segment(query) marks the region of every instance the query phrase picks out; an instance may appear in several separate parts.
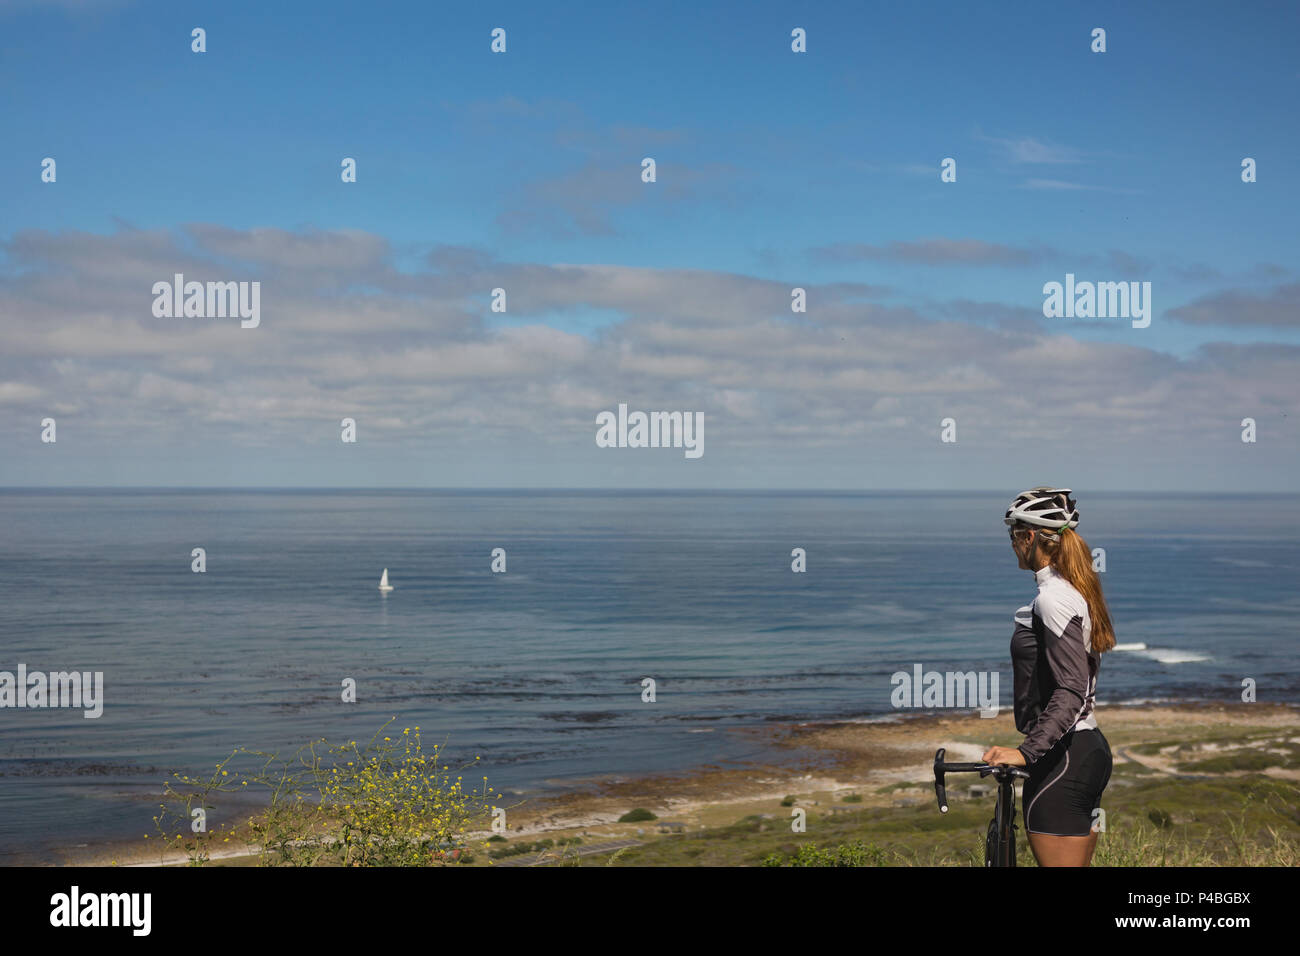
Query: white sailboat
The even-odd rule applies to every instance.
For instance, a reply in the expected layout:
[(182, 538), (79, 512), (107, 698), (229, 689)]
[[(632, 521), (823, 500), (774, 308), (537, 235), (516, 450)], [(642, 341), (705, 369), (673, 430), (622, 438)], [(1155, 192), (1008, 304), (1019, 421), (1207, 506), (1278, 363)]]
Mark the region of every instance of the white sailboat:
[(386, 567), (383, 571), (378, 587), (381, 592), (387, 592), (393, 590), (393, 587), (389, 584), (388, 577), (388, 570)]

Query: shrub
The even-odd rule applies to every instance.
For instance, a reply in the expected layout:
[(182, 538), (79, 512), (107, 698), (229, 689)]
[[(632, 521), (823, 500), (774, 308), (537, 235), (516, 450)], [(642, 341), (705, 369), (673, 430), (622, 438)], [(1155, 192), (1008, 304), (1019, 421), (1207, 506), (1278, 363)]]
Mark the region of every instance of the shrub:
[(626, 813), (618, 819), (618, 823), (630, 823), (656, 820), (657, 816), (649, 810), (642, 808), (637, 808)]
[(771, 854), (760, 861), (763, 866), (820, 867), (859, 867), (887, 865), (888, 855), (885, 850), (873, 844), (863, 844), (860, 840), (850, 844), (824, 849), (812, 844), (803, 845), (792, 856), (783, 856), (778, 853)]
[[(185, 850), (192, 866), (205, 864), (217, 836), (226, 844), (237, 837), (255, 850), (262, 865), (424, 866), (467, 862), (468, 830), (489, 814), (493, 792), (484, 779), (482, 790), (466, 791), (459, 769), (440, 762), (440, 746), (424, 752), (418, 727), (405, 729), (397, 740), (383, 735), (393, 718), (362, 748), (354, 741), (334, 746), (322, 739), (303, 746), (290, 757), (238, 748), (206, 780), (174, 773), (165, 788), (165, 800), (154, 821), (166, 849)], [(212, 809), (210, 801), (219, 793), (267, 791), (268, 806), (248, 818), (241, 831), (229, 828), (215, 835), (191, 833), (190, 822), (196, 808)], [(242, 760), (253, 761), (246, 771), (237, 766)]]

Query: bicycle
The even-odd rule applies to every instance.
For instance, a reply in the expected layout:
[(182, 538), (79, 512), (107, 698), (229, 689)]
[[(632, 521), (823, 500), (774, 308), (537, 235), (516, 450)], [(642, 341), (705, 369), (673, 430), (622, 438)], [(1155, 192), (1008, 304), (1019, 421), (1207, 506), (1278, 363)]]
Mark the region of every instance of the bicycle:
[(1015, 802), (1014, 779), (1029, 779), (1029, 773), (1018, 767), (980, 763), (944, 763), (946, 748), (938, 748), (934, 760), (935, 788), (940, 811), (945, 814), (948, 810), (944, 778), (946, 773), (963, 772), (978, 772), (981, 777), (993, 776), (999, 785), (995, 814), (989, 825), (985, 846), (985, 867), (1016, 867), (1015, 832), (1018, 828), (1015, 823)]

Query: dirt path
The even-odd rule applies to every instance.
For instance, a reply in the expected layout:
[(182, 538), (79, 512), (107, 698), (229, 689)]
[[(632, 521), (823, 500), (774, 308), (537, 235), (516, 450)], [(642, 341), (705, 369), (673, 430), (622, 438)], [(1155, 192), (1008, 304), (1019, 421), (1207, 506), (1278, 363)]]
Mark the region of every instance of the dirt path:
[[(643, 841), (635, 840), (618, 840), (570, 848), (563, 853), (567, 857), (576, 857), (607, 853), (621, 849), (643, 845)], [(496, 867), (511, 867), (556, 865), (562, 861), (551, 850), (539, 855), (528, 855), (496, 861), (492, 865)]]
[(1153, 756), (1147, 755), (1140, 757), (1132, 753), (1130, 747), (1117, 747), (1113, 750), (1115, 756), (1139, 765), (1155, 772), (1175, 778), (1190, 780), (1200, 780), (1211, 779), (1213, 775), (1191, 774), (1185, 773), (1174, 770), (1169, 766), (1169, 762)]

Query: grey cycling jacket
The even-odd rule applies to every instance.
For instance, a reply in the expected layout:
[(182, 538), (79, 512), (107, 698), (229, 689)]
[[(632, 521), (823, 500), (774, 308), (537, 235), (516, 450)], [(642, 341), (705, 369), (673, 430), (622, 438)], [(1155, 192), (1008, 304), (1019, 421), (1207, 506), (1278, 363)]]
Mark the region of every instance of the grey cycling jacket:
[(1027, 736), (1019, 748), (1028, 766), (1033, 764), (1072, 729), (1097, 729), (1093, 712), (1100, 655), (1090, 650), (1090, 616), (1085, 598), (1050, 565), (1036, 572), (1038, 594), (1032, 605), (1017, 610), (1011, 648), (1014, 678), (1014, 714), (1017, 729)]

